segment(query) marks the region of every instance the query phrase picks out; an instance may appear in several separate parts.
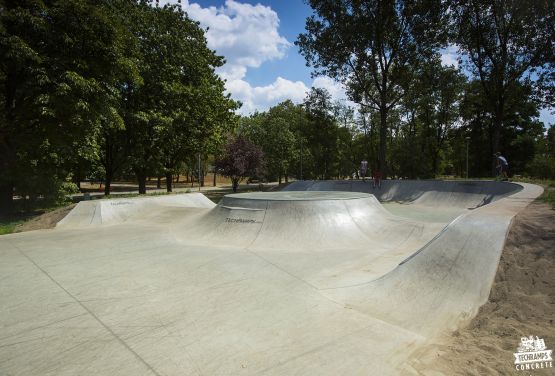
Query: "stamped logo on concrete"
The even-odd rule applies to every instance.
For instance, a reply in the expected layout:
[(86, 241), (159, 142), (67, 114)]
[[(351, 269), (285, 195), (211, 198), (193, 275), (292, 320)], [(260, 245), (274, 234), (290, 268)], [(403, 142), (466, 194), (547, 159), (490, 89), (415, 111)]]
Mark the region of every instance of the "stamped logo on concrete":
[(544, 340), (536, 336), (537, 337), (531, 336), (527, 337), (522, 337), (516, 353), (514, 353), (515, 361), (514, 361), (516, 370), (531, 370), (549, 368), (553, 368), (552, 359), (552, 350), (548, 350), (544, 341)]
[(232, 218), (228, 217), (226, 219), (225, 217), (225, 222), (232, 223), (254, 223), (257, 222), (253, 219), (236, 218)]

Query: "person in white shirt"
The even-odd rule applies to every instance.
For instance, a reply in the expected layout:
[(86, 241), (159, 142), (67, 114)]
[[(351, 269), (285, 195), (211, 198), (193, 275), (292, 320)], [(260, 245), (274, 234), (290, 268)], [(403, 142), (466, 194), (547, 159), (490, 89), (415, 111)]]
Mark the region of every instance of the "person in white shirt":
[(508, 179), (508, 170), (509, 166), (507, 161), (505, 157), (502, 156), (500, 152), (496, 152), (494, 155), (496, 158), (496, 165), (497, 175), (499, 179), (500, 177), (502, 181), (507, 181)]

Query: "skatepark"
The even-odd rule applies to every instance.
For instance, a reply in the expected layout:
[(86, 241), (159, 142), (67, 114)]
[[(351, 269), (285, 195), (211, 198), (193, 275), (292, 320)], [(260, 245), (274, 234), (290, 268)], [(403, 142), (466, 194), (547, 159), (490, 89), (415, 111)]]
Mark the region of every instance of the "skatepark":
[(379, 190), (367, 182), (350, 180), (342, 181), (296, 181), (279, 192), (257, 192), (228, 195), (217, 205), (200, 193), (80, 202), (54, 229), (0, 236), (1, 307), (0, 373), (10, 375), (264, 375), (417, 374), (410, 366), (411, 356), (432, 340), (467, 323), (487, 300), (506, 237), (513, 217), (544, 191), (533, 184), (484, 181), (436, 181), (384, 180)]

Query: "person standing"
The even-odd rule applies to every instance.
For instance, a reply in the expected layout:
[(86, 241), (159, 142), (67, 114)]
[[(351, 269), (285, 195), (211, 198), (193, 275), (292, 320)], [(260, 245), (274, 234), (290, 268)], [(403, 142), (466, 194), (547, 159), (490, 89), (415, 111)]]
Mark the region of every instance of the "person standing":
[(366, 160), (362, 160), (364, 161), (361, 161), (360, 170), (360, 175), (362, 178), (363, 182), (365, 181), (365, 177), (368, 169), (368, 163)]
[(496, 165), (497, 177), (503, 181), (507, 181), (508, 179), (508, 170), (509, 166), (506, 158), (502, 156), (500, 152), (496, 152), (494, 155), (496, 158)]
[(382, 173), (376, 168), (375, 168), (372, 173), (373, 183), (373, 188), (377, 188), (381, 189), (381, 183)]

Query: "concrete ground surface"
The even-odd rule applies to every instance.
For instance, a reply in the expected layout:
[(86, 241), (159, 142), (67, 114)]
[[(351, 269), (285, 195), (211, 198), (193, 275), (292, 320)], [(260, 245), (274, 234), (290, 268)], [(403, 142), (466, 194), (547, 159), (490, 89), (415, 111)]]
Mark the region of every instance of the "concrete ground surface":
[(384, 181), (380, 189), (372, 189), (369, 182), (298, 182), (289, 185), (286, 192), (228, 195), (216, 206), (201, 194), (81, 202), (54, 229), (0, 236), (0, 374), (11, 375), (319, 375), (418, 374), (410, 365), (411, 357), (436, 337), (469, 321), (487, 299), (512, 217), (543, 191), (536, 185), (491, 182)]

